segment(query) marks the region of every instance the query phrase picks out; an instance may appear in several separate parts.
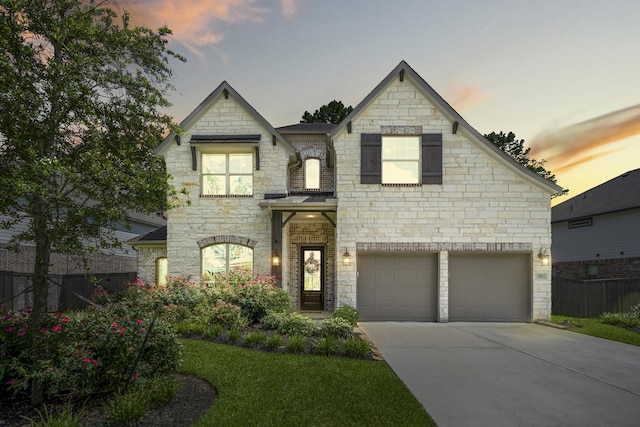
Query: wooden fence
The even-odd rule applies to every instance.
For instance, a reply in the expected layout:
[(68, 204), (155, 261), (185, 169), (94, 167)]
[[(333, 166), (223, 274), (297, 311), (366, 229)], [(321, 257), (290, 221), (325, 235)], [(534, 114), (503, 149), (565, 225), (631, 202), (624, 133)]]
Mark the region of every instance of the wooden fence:
[(615, 313), (629, 312), (631, 307), (640, 303), (640, 279), (617, 279), (574, 281), (565, 279), (553, 278), (552, 283), (552, 314), (574, 317), (597, 317), (606, 312)]
[[(82, 274), (60, 276), (50, 276), (48, 307), (50, 311), (77, 310), (85, 308), (88, 304), (87, 302), (94, 290), (94, 284), (88, 275)], [(0, 271), (0, 307), (15, 311), (32, 305), (31, 274), (7, 272)], [(136, 276), (135, 272), (127, 273), (107, 273), (94, 275), (100, 285), (112, 292), (120, 292), (126, 289), (126, 284), (135, 280)]]

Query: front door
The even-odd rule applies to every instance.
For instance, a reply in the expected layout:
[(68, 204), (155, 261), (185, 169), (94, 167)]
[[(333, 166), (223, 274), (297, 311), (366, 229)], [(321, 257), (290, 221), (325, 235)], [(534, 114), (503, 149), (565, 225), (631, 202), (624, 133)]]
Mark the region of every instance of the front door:
[(301, 247), (301, 310), (324, 310), (324, 247)]

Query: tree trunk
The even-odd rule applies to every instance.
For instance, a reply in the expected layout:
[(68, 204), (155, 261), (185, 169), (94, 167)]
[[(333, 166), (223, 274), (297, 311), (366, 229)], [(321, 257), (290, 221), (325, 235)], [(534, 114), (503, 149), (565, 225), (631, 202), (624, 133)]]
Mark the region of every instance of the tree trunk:
[[(33, 305), (31, 318), (32, 354), (32, 360), (34, 368), (41, 360), (46, 359), (46, 350), (43, 345), (41, 339), (42, 335), (41, 330), (44, 321), (48, 314), (48, 276), (50, 260), (51, 245), (47, 232), (48, 228), (45, 213), (41, 211), (38, 215), (31, 216), (34, 223), (34, 229), (37, 230), (35, 240), (35, 257), (34, 272), (32, 280), (33, 288)], [(40, 403), (44, 400), (44, 386), (41, 382), (34, 378), (31, 383), (31, 402), (34, 406)]]

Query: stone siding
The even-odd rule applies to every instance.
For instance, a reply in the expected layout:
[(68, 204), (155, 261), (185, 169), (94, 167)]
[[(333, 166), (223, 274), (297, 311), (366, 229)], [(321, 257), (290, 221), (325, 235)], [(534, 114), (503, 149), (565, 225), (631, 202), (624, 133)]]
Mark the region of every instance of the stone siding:
[[(225, 99), (221, 96), (181, 138), (182, 146), (172, 142), (166, 151), (165, 156), (168, 171), (174, 178), (173, 183), (177, 189), (189, 188), (191, 206), (187, 205), (184, 197), (185, 207), (169, 211), (167, 230), (168, 275), (195, 279), (201, 275), (201, 248), (198, 243), (212, 236), (231, 235), (254, 242), (254, 273), (259, 274), (270, 273), (270, 249), (271, 227), (269, 213), (258, 206), (265, 193), (284, 193), (287, 189), (287, 173), (288, 155), (280, 143), (273, 145), (271, 134), (265, 129), (239, 104), (231, 97)], [(228, 135), (261, 134), (261, 140), (259, 145), (260, 169), (256, 169), (254, 155), (254, 197), (200, 197), (201, 152), (214, 148), (208, 147), (196, 147), (198, 166), (197, 171), (192, 170), (190, 139), (192, 134), (209, 135)], [(226, 146), (228, 152), (236, 151), (233, 146)]]
[[(448, 272), (441, 267), (447, 258), (447, 251), (468, 250), (467, 245), (490, 252), (509, 251), (509, 244), (537, 255), (540, 248), (550, 248), (550, 196), (548, 192), (512, 170), (489, 149), (470, 141), (461, 127), (454, 136), (451, 124), (409, 80), (402, 82), (396, 79), (373, 100), (370, 104), (352, 123), (352, 134), (345, 130), (335, 137), (337, 178), (336, 186), (339, 202), (337, 216), (337, 247), (348, 249), (352, 254), (364, 245), (379, 244), (416, 244), (439, 248), (441, 269), (439, 303), (441, 320), (447, 318), (448, 302)], [(400, 126), (420, 127), (420, 133), (441, 133), (443, 137), (443, 184), (402, 187), (360, 183), (360, 133), (380, 133), (390, 127), (396, 130)], [(550, 266), (544, 266), (534, 254), (533, 271), (533, 319), (549, 318), (551, 310)], [(337, 305), (356, 305), (357, 261), (348, 266), (338, 265)]]
[(156, 262), (158, 258), (166, 257), (167, 253), (166, 246), (140, 246), (138, 249), (138, 278), (148, 284), (157, 284), (156, 269)]

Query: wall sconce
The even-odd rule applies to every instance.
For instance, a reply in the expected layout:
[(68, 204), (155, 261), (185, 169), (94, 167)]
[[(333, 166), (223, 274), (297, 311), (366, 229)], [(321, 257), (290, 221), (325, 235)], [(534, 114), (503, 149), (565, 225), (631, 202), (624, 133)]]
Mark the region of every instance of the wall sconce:
[(343, 265), (348, 266), (350, 265), (351, 261), (351, 257), (347, 249), (345, 247), (345, 251), (342, 258), (343, 264)]
[(543, 247), (544, 248), (541, 248), (539, 253), (538, 256), (541, 261), (543, 265), (548, 265), (550, 261), (550, 255), (548, 249)]
[(280, 261), (281, 261), (279, 256), (277, 252), (273, 254), (272, 261), (272, 265), (278, 267), (276, 266), (280, 266)]

